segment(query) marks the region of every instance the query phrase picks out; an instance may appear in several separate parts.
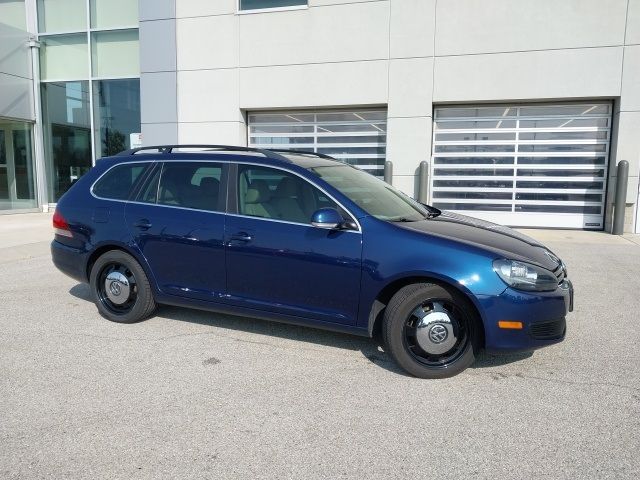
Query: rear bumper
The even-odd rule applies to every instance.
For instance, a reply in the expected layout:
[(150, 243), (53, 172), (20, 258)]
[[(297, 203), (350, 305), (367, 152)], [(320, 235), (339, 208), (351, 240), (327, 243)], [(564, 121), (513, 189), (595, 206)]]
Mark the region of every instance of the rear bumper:
[(81, 250), (63, 244), (55, 240), (51, 241), (51, 248), (52, 260), (55, 266), (62, 272), (74, 279), (80, 282), (86, 283), (88, 280), (86, 276), (86, 253)]
[[(566, 334), (566, 314), (573, 310), (573, 287), (569, 281), (569, 288), (565, 289), (558, 288), (555, 292), (530, 293), (509, 289), (505, 290), (501, 295), (483, 297), (479, 299), (483, 309), (483, 319), (485, 327), (485, 349), (491, 353), (520, 351), (537, 349), (563, 341)], [(499, 321), (515, 321), (522, 322), (523, 328), (519, 330), (503, 329), (498, 326)]]

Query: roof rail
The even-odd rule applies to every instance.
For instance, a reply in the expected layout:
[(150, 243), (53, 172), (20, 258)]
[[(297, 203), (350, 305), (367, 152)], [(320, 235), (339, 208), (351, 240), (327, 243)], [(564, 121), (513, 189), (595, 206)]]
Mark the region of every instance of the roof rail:
[(236, 151), (245, 152), (252, 152), (259, 153), (269, 158), (286, 161), (290, 161), (287, 158), (274, 151), (263, 149), (239, 146), (227, 145), (199, 144), (175, 144), (173, 145), (159, 145), (133, 148), (119, 153), (116, 155), (121, 156), (134, 155), (141, 151), (152, 150), (156, 150), (160, 153), (164, 154), (168, 154), (172, 153), (173, 149), (180, 148), (201, 148), (211, 150), (228, 151), (232, 152)]
[(270, 147), (269, 151), (279, 153), (290, 153), (300, 155), (305, 155), (328, 159), (336, 161), (340, 161), (335, 158), (325, 154), (314, 152), (302, 150), (288, 149), (271, 149)]

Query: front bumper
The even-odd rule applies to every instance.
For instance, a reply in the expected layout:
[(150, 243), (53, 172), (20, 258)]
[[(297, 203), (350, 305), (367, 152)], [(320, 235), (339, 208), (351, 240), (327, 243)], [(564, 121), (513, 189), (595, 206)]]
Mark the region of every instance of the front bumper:
[[(488, 352), (510, 352), (537, 349), (560, 342), (565, 339), (566, 329), (566, 314), (573, 310), (573, 299), (574, 293), (572, 283), (567, 280), (568, 288), (559, 288), (553, 292), (535, 292), (529, 293), (508, 288), (499, 296), (488, 296), (479, 298), (485, 330), (485, 347)], [(524, 328), (518, 330), (512, 329), (503, 329), (498, 326), (498, 321), (517, 321), (522, 322)]]

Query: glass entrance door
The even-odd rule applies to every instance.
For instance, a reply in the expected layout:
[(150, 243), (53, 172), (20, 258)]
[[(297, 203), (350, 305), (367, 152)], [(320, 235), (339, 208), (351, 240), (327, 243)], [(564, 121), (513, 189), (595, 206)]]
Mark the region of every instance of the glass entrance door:
[(0, 120), (0, 211), (11, 210), (29, 209), (37, 207), (34, 174), (32, 140), (32, 124)]

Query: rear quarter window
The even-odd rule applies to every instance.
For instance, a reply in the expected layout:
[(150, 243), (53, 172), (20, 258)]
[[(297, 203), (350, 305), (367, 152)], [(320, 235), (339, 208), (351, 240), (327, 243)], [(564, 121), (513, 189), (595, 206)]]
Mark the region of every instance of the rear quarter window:
[(146, 164), (121, 164), (110, 169), (99, 179), (93, 187), (93, 192), (95, 196), (106, 199), (121, 200), (127, 200), (132, 190), (136, 183), (141, 177), (142, 172), (146, 169)]

